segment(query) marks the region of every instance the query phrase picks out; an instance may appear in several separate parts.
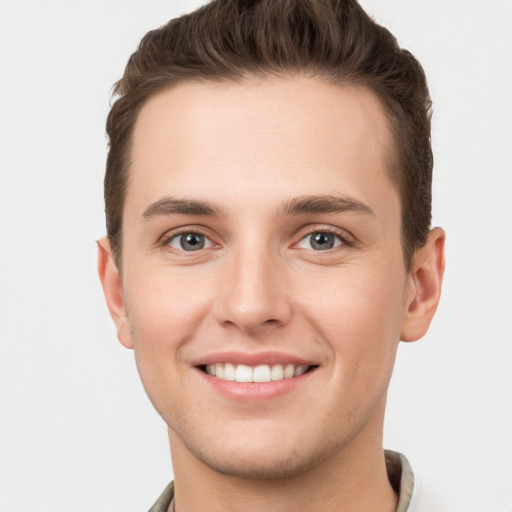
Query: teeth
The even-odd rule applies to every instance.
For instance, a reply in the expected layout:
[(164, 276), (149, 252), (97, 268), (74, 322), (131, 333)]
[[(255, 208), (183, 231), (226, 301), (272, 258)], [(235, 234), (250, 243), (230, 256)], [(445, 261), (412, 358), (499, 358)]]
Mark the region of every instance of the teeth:
[(295, 367), (293, 364), (289, 364), (285, 367), (284, 372), (284, 378), (289, 379), (287, 378), (292, 378), (294, 375)]
[(255, 367), (240, 364), (236, 365), (229, 363), (217, 363), (212, 365), (206, 365), (206, 373), (223, 380), (245, 383), (252, 382), (261, 383), (275, 381), (297, 377), (304, 374), (308, 370), (309, 366), (305, 365), (298, 365), (290, 364), (284, 365), (280, 364), (268, 365), (259, 365)]
[(236, 375), (236, 371), (234, 365), (230, 363), (226, 363), (224, 366), (224, 375), (223, 379), (229, 381), (235, 381)]
[(296, 367), (294, 371), (294, 376), (297, 377), (304, 374), (307, 371), (308, 367), (307, 365), (300, 365)]
[(281, 365), (275, 365), (272, 367), (271, 374), (271, 379), (274, 381), (280, 380), (284, 379), (284, 373), (283, 366)]
[(253, 373), (252, 380), (255, 382), (269, 382), (272, 380), (271, 377), (271, 370), (269, 366), (267, 365), (262, 365), (258, 366), (253, 369)]
[(236, 375), (235, 380), (238, 382), (252, 382), (253, 378), (253, 371), (251, 367), (244, 365), (238, 365), (236, 368)]

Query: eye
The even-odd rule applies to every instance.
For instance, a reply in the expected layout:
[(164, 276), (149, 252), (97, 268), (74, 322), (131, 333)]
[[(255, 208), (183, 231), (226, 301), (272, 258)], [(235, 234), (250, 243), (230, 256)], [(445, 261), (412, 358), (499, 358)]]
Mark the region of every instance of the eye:
[(171, 237), (167, 242), (168, 245), (175, 249), (190, 252), (197, 251), (202, 249), (212, 247), (212, 242), (204, 235), (199, 233), (191, 232), (186, 233), (182, 233)]
[(340, 246), (345, 243), (341, 238), (341, 237), (333, 233), (327, 232), (314, 232), (306, 236), (299, 242), (298, 247), (302, 249), (312, 249), (316, 251), (329, 250)]

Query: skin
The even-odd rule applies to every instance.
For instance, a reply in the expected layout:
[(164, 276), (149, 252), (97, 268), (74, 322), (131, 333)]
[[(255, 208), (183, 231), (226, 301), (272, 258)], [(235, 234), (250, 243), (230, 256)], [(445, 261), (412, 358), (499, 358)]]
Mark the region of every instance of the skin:
[[(443, 254), (444, 232), (438, 228), (431, 231), (427, 244), (415, 254), (412, 271), (406, 272), (400, 238), (400, 199), (386, 169), (394, 146), (379, 99), (367, 90), (333, 86), (318, 78), (286, 76), (234, 83), (185, 83), (155, 95), (142, 108), (134, 130), (130, 175), (123, 220), (123, 274), (118, 272), (106, 238), (99, 241), (99, 273), (121, 344), (135, 350), (137, 366), (149, 398), (168, 425), (176, 486), (177, 512), (203, 510), (206, 502), (210, 511), (368, 510), (393, 511), (397, 500), (387, 480), (382, 445), (382, 432), (387, 389), (399, 340), (413, 341), (425, 335), (438, 303), (444, 266)], [(238, 397), (218, 389), (197, 365), (210, 355), (229, 352), (228, 358), (265, 354), (300, 358), (315, 368), (278, 394), (252, 393), (255, 383), (240, 385)], [(180, 244), (183, 232), (205, 235), (205, 248), (186, 252)], [(311, 233), (333, 234), (336, 246), (325, 251), (311, 244)], [(338, 206), (336, 211), (316, 211), (327, 199)]]

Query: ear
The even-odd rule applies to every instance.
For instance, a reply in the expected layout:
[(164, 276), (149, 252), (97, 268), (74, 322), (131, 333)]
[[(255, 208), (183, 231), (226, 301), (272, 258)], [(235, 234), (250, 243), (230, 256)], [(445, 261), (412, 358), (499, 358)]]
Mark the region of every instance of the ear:
[(405, 316), (401, 334), (402, 341), (416, 341), (425, 335), (429, 327), (438, 305), (440, 298), (445, 265), (444, 253), (445, 233), (441, 228), (435, 228), (430, 231), (426, 244), (415, 253), (413, 265), (409, 278)]
[(110, 244), (108, 238), (104, 237), (97, 241), (98, 253), (98, 272), (103, 289), (109, 311), (117, 330), (118, 338), (122, 345), (128, 348), (133, 348), (128, 319), (126, 311), (121, 277), (114, 260)]

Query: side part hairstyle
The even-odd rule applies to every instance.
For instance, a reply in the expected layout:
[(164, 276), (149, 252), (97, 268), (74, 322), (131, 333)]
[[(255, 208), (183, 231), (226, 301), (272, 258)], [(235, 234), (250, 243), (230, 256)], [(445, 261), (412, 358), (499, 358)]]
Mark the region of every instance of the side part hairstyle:
[(390, 177), (399, 192), (402, 211), (402, 243), (405, 265), (410, 270), (415, 251), (425, 243), (431, 223), (431, 189), (433, 161), (430, 138), (431, 102), (424, 72), (418, 61), (406, 50), (400, 48), (395, 38), (388, 30), (377, 24), (366, 14), (356, 0), (214, 0), (195, 11), (172, 20), (160, 28), (146, 34), (129, 60), (123, 76), (114, 87), (113, 94), (116, 99), (106, 120), (109, 145), (104, 186), (107, 231), (117, 266), (121, 271), (122, 219), (130, 165), (131, 136), (140, 109), (152, 95), (185, 81), (242, 81), (248, 78), (299, 74), (324, 79), (336, 85), (368, 88), (379, 98), (385, 110), (394, 142), (394, 149), (389, 168)]

